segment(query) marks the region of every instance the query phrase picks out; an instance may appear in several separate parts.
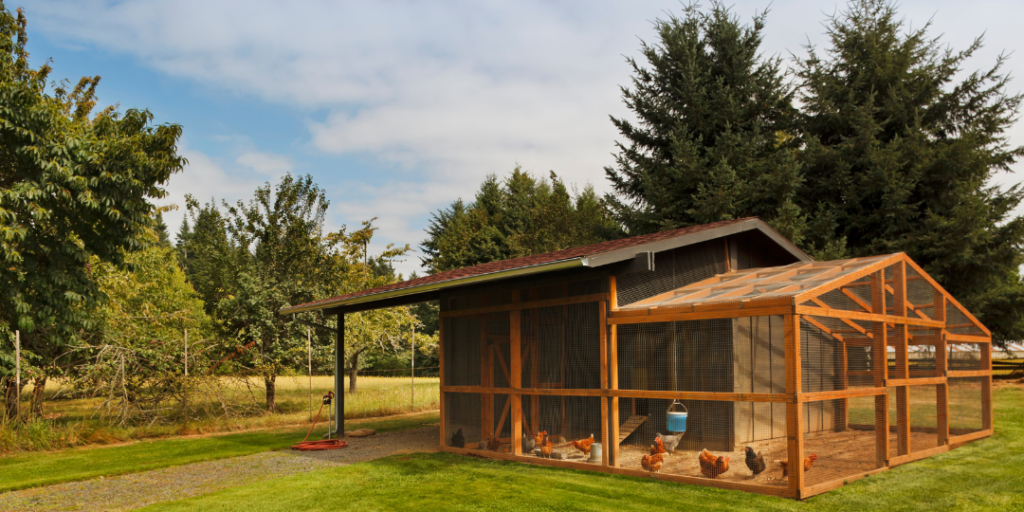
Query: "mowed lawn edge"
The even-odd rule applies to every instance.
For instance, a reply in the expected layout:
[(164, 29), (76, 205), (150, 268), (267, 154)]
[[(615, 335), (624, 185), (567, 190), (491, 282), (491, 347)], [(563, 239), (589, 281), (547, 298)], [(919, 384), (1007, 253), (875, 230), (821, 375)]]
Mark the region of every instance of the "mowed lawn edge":
[[(56, 452), (30, 453), (0, 458), (0, 492), (4, 492), (68, 482), (147, 471), (181, 465), (247, 455), (286, 448), (302, 440), (310, 427), (279, 428), (231, 434), (219, 434), (200, 438), (188, 437), (139, 442), (126, 445), (69, 449)], [(372, 428), (381, 433), (415, 428), (438, 423), (439, 414), (434, 411), (392, 418), (356, 420), (346, 422), (346, 427)], [(317, 439), (326, 432), (326, 426), (318, 426), (309, 439)]]
[(947, 453), (902, 466), (802, 502), (735, 491), (599, 473), (560, 469), (460, 456), (445, 453), (396, 455), (373, 461), (275, 479), (174, 502), (156, 504), (143, 509), (149, 511), (212, 510), (384, 510), (579, 510), (583, 511), (732, 510), (768, 511), (775, 510), (887, 510), (902, 511), (945, 510), (1024, 510), (1024, 388), (1003, 387), (996, 390), (996, 434), (990, 438), (970, 443)]

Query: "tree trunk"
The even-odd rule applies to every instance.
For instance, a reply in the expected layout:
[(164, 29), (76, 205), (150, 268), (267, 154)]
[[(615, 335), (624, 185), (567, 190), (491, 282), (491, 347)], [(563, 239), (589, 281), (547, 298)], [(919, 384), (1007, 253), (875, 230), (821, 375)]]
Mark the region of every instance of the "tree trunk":
[(25, 387), (23, 383), (20, 389), (17, 386), (14, 378), (8, 378), (4, 380), (3, 388), (4, 394), (4, 407), (7, 420), (14, 420), (18, 418), (18, 402), (22, 388)]
[(44, 393), (47, 381), (47, 376), (43, 376), (34, 379), (34, 384), (31, 407), (33, 415), (41, 419), (44, 413), (43, 408)]
[(357, 381), (358, 363), (359, 355), (366, 349), (362, 349), (354, 352), (350, 357), (349, 380), (350, 378), (349, 393), (357, 393)]
[(266, 389), (266, 398), (267, 410), (272, 413), (277, 411), (276, 402), (276, 389), (275, 385), (276, 379), (276, 375), (271, 375), (264, 378)]

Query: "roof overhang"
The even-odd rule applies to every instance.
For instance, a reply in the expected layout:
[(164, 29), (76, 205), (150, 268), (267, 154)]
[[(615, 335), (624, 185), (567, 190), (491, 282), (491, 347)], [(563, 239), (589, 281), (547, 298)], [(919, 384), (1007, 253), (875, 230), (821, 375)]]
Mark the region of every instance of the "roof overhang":
[[(311, 311), (359, 306), (359, 310), (376, 309), (367, 306), (371, 303), (388, 301), (380, 307), (388, 307), (423, 302), (422, 295), (446, 289), (530, 275), (577, 268), (598, 268), (635, 259), (638, 254), (661, 252), (749, 231), (760, 231), (802, 262), (813, 262), (812, 258), (758, 218), (750, 220), (667, 239), (600, 253), (510, 269), (372, 293), (353, 297), (346, 297), (281, 308), (279, 314), (293, 314)], [(401, 297), (409, 297), (408, 303), (400, 301)]]

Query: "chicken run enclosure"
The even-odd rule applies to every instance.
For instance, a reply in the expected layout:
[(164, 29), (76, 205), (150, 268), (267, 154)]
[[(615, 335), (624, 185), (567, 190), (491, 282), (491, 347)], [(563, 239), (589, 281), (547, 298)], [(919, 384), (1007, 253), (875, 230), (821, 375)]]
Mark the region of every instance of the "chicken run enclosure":
[(647, 239), (612, 247), (619, 252), (640, 245), (616, 263), (600, 266), (603, 248), (580, 248), (591, 268), (566, 268), (435, 290), (441, 309), (441, 449), (492, 458), (671, 480), (803, 499), (892, 467), (933, 455), (992, 433), (990, 332), (904, 253), (826, 262), (813, 261), (757, 219), (745, 219), (748, 229), (688, 231), (657, 246)]

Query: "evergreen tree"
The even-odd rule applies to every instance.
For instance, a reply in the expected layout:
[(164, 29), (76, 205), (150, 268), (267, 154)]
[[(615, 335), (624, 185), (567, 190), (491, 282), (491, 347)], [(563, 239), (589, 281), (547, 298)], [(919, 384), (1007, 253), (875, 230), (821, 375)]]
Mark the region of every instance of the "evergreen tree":
[(618, 142), (617, 166), (604, 169), (617, 194), (606, 197), (616, 217), (632, 235), (755, 215), (766, 220), (795, 242), (801, 241), (804, 218), (794, 199), (801, 180), (795, 153), (799, 141), (794, 135), (795, 110), (792, 105), (793, 92), (785, 82), (780, 58), (763, 58), (759, 53), (767, 11), (753, 18), (753, 26), (745, 26), (723, 5), (715, 1), (709, 12), (702, 12), (696, 4), (685, 7), (681, 16), (656, 21), (659, 44), (640, 46), (647, 68), (631, 58), (627, 60), (633, 71), (632, 88), (622, 88), (623, 99), (638, 121), (611, 118), (626, 142)]
[(1022, 200), (1021, 188), (1000, 189), (990, 181), (995, 173), (1009, 171), (1024, 149), (1008, 145), (1006, 133), (1019, 112), (1021, 95), (1007, 93), (1008, 76), (1001, 70), (1005, 60), (1001, 56), (992, 68), (956, 80), (964, 63), (981, 45), (980, 38), (964, 51), (955, 52), (928, 35), (929, 25), (907, 32), (893, 5), (884, 0), (854, 0), (847, 11), (829, 20), (830, 49), (823, 55), (812, 47), (797, 71), (803, 83), (805, 149), (803, 159), (805, 183), (799, 196), (804, 211), (819, 211), (811, 243), (819, 247), (831, 246), (836, 256), (844, 252), (857, 256), (905, 251), (990, 328), (996, 341), (1024, 339), (1024, 288), (1018, 270), (1023, 262), (1024, 221), (1010, 213)]
[(504, 182), (490, 174), (483, 182), (472, 203), (467, 205), (460, 198), (447, 208), (434, 213), (427, 229), (428, 238), (421, 243), (422, 261), (431, 273), (589, 244), (618, 237), (621, 231), (607, 213), (606, 205), (588, 184), (580, 193), (571, 192), (553, 171), (549, 179), (538, 179), (517, 167)]
[(186, 204), (187, 212), (177, 238), (176, 250), (179, 263), (196, 292), (204, 301), (206, 312), (211, 315), (215, 313), (218, 303), (228, 295), (228, 285), (225, 283), (232, 271), (231, 251), (226, 226), (226, 220), (213, 201), (201, 206), (193, 196), (186, 194)]

